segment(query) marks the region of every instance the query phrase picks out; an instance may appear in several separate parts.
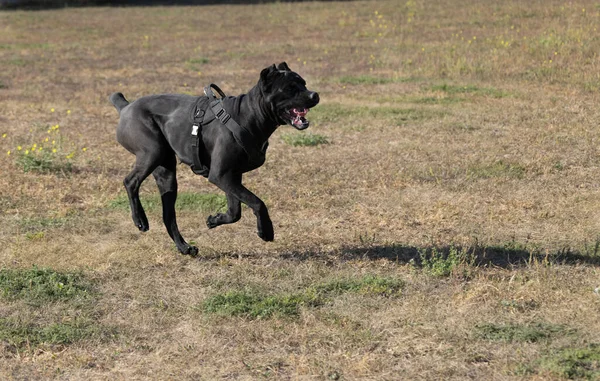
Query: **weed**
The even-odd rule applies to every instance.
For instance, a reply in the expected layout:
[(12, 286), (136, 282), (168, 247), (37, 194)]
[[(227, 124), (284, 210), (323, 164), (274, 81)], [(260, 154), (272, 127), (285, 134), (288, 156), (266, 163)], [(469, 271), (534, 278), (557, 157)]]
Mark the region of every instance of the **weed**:
[(360, 75), (358, 76), (344, 76), (339, 78), (339, 83), (343, 84), (358, 85), (372, 85), (385, 84), (397, 82), (401, 80), (390, 78), (386, 78), (376, 77), (368, 75)]
[(589, 244), (587, 240), (584, 242), (584, 246), (583, 253), (584, 255), (589, 257), (596, 258), (600, 255), (600, 237), (597, 237), (594, 241), (592, 245)]
[[(227, 207), (227, 200), (224, 195), (220, 195), (208, 193), (200, 193), (182, 192), (178, 194), (176, 205), (176, 210), (190, 210), (208, 212), (224, 212)], [(144, 195), (140, 198), (144, 207), (148, 211), (160, 210), (161, 206), (161, 200), (160, 195), (153, 193), (154, 194)], [(126, 194), (121, 194), (109, 203), (109, 207), (114, 209), (125, 210), (129, 210), (129, 201)]]
[(37, 231), (39, 232), (29, 232), (25, 235), (27, 239), (32, 241), (36, 240), (40, 240), (44, 238), (45, 236), (45, 232), (41, 231)]
[(471, 85), (461, 86), (455, 85), (444, 84), (440, 85), (435, 85), (430, 87), (430, 90), (435, 91), (439, 91), (444, 92), (448, 94), (474, 94), (488, 96), (495, 98), (503, 98), (509, 96), (507, 92), (493, 88), (482, 88), (477, 86)]
[(526, 175), (526, 169), (523, 165), (510, 163), (500, 160), (490, 164), (484, 164), (472, 166), (467, 169), (467, 176), (470, 178), (479, 179), (498, 178), (503, 177), (521, 179)]
[(561, 335), (567, 335), (572, 333), (573, 331), (561, 325), (554, 325), (543, 323), (538, 323), (526, 325), (516, 324), (503, 324), (499, 325), (490, 323), (475, 325), (476, 336), (481, 339), (492, 341), (517, 342), (525, 342), (534, 343), (542, 341), (550, 341), (555, 337)]
[(315, 146), (325, 144), (329, 144), (327, 137), (321, 135), (309, 133), (298, 133), (294, 134), (288, 134), (282, 135), (282, 140), (287, 144), (293, 146)]
[[(35, 141), (39, 141), (39, 143), (34, 142), (24, 146), (18, 145), (12, 150), (6, 151), (9, 156), (14, 152), (16, 157), (15, 163), (21, 168), (23, 172), (54, 173), (67, 173), (72, 172), (72, 161), (79, 149), (73, 149), (67, 154), (64, 149), (66, 140), (61, 134), (59, 124), (52, 126), (39, 126), (47, 131), (47, 135), (39, 139), (31, 138)], [(87, 148), (82, 146), (81, 151), (86, 152)], [(50, 112), (54, 113), (55, 109), (51, 108)], [(70, 110), (68, 110), (66, 115), (70, 115)]]
[(537, 309), (540, 305), (535, 300), (531, 300), (521, 301), (512, 299), (510, 300), (501, 300), (500, 305), (507, 310), (512, 311), (516, 311), (521, 313)]
[(457, 97), (424, 97), (420, 98), (416, 98), (411, 101), (412, 103), (421, 104), (450, 104), (459, 103), (464, 101), (464, 99)]
[(541, 360), (540, 367), (567, 379), (579, 379), (596, 380), (600, 379), (600, 345), (596, 344), (590, 344), (586, 347), (582, 348), (566, 348), (556, 351), (552, 354), (545, 357)]
[(474, 265), (476, 258), (475, 254), (467, 249), (459, 248), (453, 246), (448, 249), (447, 253), (434, 247), (428, 250), (424, 249), (419, 252), (422, 268), (433, 276), (442, 277), (448, 276), (461, 267), (465, 268)]
[(46, 151), (38, 155), (21, 153), (17, 155), (16, 163), (25, 173), (29, 172), (50, 173), (67, 173), (72, 172), (72, 163), (69, 161), (57, 160), (50, 152)]
[(88, 298), (92, 292), (91, 284), (81, 274), (73, 273), (60, 273), (48, 268), (42, 268), (34, 267), (30, 269), (0, 269), (0, 290), (2, 297), (10, 299), (21, 299), (31, 304), (35, 305), (46, 302), (51, 302), (61, 300), (84, 299)]

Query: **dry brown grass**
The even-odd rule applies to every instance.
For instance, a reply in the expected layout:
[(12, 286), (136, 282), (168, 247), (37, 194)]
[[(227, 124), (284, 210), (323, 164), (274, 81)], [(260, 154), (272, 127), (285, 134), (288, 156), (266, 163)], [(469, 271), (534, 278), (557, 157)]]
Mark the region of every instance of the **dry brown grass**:
[[(410, 1), (339, 2), (229, 6), (67, 9), (29, 12), (0, 12), (0, 137), (0, 224), (0, 267), (8, 269), (50, 268), (59, 272), (81, 272), (93, 285), (93, 299), (32, 302), (0, 293), (0, 379), (373, 379), (528, 379), (599, 378), (599, 296), (594, 293), (598, 280), (600, 216), (599, 170), (600, 10), (593, 1), (566, 2), (432, 2)], [(312, 133), (325, 137), (330, 144), (290, 147), (282, 138), (292, 132), (284, 126), (272, 138), (265, 166), (245, 176), (245, 183), (268, 203), (275, 226), (276, 242), (265, 244), (255, 234), (255, 218), (246, 208), (241, 222), (209, 231), (203, 223), (209, 212), (191, 208), (177, 213), (182, 234), (201, 248), (199, 258), (179, 256), (162, 225), (159, 208), (149, 212), (151, 231), (141, 235), (131, 222), (128, 210), (110, 204), (123, 195), (122, 180), (134, 159), (114, 141), (117, 114), (106, 98), (118, 90), (131, 99), (151, 93), (182, 92), (197, 94), (212, 81), (232, 95), (247, 91), (256, 81), (262, 67), (285, 60), (308, 81), (309, 87), (319, 92), (323, 102), (312, 111)], [(214, 296), (238, 291), (281, 300), (306, 296), (328, 282), (366, 277), (404, 282), (400, 295), (391, 296), (351, 289), (325, 295), (320, 303), (300, 305), (297, 315), (276, 314), (262, 319), (210, 314), (204, 304)], [(26, 172), (17, 162), (17, 145), (28, 148), (48, 137), (47, 128), (59, 124), (64, 150), (57, 163), (74, 150), (71, 173), (64, 166), (52, 173)], [(82, 334), (64, 344), (50, 337), (37, 342), (28, 327), (71, 327), (80, 320), (88, 323)], [(219, 193), (213, 186), (182, 166), (179, 175), (180, 192)], [(143, 196), (157, 191), (151, 178), (143, 187)], [(567, 349), (579, 354), (581, 364), (567, 359)], [(499, 330), (496, 336), (485, 334), (483, 327)], [(28, 337), (29, 343), (15, 345), (17, 337)]]

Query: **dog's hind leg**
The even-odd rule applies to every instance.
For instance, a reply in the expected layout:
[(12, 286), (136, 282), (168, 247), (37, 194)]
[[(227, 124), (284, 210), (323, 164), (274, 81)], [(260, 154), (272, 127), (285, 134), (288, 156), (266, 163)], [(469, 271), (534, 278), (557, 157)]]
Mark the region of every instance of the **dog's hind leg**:
[(139, 198), (139, 190), (141, 185), (144, 180), (156, 167), (158, 163), (158, 159), (148, 156), (136, 156), (136, 163), (133, 170), (127, 175), (123, 182), (128, 194), (133, 222), (140, 231), (144, 232), (149, 230), (149, 222)]
[(194, 256), (198, 253), (197, 247), (192, 246), (187, 243), (181, 235), (177, 225), (176, 218), (175, 205), (177, 197), (176, 162), (174, 154), (165, 159), (152, 173), (155, 179), (161, 195), (163, 214), (163, 221), (168, 233), (181, 253)]
[(212, 215), (208, 217), (206, 222), (208, 227), (211, 229), (224, 224), (229, 224), (237, 222), (241, 217), (241, 204), (240, 200), (235, 197), (231, 194), (227, 194), (228, 209), (225, 214), (221, 213), (217, 213), (216, 215)]

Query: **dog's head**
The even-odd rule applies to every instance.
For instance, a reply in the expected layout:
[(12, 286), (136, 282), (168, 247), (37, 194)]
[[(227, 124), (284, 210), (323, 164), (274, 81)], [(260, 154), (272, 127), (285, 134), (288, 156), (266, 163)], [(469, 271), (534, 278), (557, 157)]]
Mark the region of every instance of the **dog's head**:
[(284, 61), (278, 65), (273, 65), (262, 70), (259, 81), (259, 85), (263, 94), (273, 113), (277, 119), (277, 123), (281, 125), (288, 124), (299, 130), (305, 129), (309, 126), (309, 122), (305, 117), (311, 107), (316, 106), (319, 102), (319, 96), (316, 92), (306, 89), (306, 82), (296, 73), (291, 70)]

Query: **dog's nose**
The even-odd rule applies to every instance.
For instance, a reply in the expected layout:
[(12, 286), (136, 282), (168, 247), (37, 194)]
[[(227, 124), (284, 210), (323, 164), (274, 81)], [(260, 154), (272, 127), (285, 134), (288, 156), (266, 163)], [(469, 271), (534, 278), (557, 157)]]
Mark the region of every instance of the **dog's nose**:
[(314, 103), (318, 103), (320, 99), (318, 93), (316, 92), (312, 92), (309, 94), (309, 98), (310, 100), (316, 102)]

